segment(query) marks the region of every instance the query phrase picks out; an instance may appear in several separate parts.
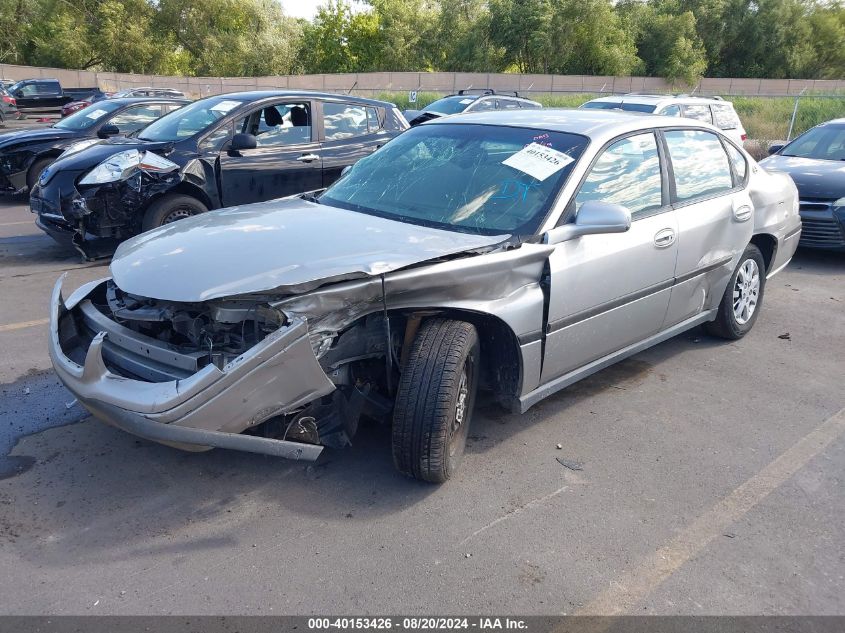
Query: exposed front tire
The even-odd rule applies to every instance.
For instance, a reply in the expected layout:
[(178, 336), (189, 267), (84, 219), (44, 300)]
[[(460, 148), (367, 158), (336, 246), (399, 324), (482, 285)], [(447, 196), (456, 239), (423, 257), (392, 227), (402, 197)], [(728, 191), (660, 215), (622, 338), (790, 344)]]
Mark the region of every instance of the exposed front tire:
[(706, 324), (707, 331), (713, 335), (732, 340), (740, 339), (751, 330), (761, 309), (765, 284), (765, 262), (759, 249), (754, 244), (749, 244), (740, 258), (739, 262), (730, 279), (718, 309), (718, 315), (715, 321)]
[(394, 410), (392, 432), (392, 447), (395, 466), (402, 473), (422, 481), (443, 483), (455, 472), (462, 458), (475, 401), (479, 371), (479, 341), (475, 326), (466, 322), (439, 318), (426, 321), (418, 332), (401, 375)]
[(44, 169), (54, 162), (55, 158), (49, 157), (51, 158), (44, 158), (34, 161), (27, 173), (26, 181), (28, 190), (31, 193)]
[(177, 194), (170, 194), (162, 197), (153, 202), (145, 213), (142, 224), (142, 231), (146, 231), (195, 215), (208, 211), (207, 207), (197, 199), (187, 195)]

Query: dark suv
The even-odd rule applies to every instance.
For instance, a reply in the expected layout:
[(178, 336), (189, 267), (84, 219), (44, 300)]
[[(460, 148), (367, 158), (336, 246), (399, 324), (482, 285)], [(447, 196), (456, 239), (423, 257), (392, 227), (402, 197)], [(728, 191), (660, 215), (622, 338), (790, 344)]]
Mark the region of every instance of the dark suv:
[(88, 259), (110, 255), (119, 242), (138, 233), (211, 209), (252, 203), (325, 188), (338, 178), (344, 168), (365, 157), (407, 128), (407, 122), (393, 104), (357, 97), (302, 91), (259, 91), (226, 94), (199, 100), (151, 124), (135, 137), (101, 142), (60, 160), (43, 173), (31, 196), (31, 209), (38, 214), (38, 225), (58, 241), (72, 244)]

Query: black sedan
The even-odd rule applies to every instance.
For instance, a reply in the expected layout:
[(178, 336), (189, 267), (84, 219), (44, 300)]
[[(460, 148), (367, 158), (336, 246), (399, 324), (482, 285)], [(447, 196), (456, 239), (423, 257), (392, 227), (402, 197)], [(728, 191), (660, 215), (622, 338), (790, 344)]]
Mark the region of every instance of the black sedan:
[(800, 198), (800, 213), (803, 226), (799, 246), (845, 251), (845, 119), (836, 119), (812, 128), (788, 144), (771, 146), (772, 155), (759, 163), (767, 169), (786, 172), (792, 177), (798, 189)]
[(0, 192), (10, 194), (31, 190), (41, 172), (71, 146), (78, 149), (86, 143), (91, 144), (105, 138), (137, 131), (156, 119), (184, 105), (188, 100), (138, 98), (108, 100), (92, 105), (48, 127), (29, 129), (22, 129), (0, 133)]
[(32, 211), (38, 213), (37, 225), (59, 242), (71, 244), (88, 259), (110, 255), (119, 242), (141, 232), (212, 209), (251, 203), (322, 189), (338, 179), (343, 169), (368, 155), (409, 126), (394, 104), (349, 96), (297, 91), (263, 91), (226, 94), (202, 99), (156, 121), (133, 138), (112, 139), (61, 159), (41, 176), (30, 197)]

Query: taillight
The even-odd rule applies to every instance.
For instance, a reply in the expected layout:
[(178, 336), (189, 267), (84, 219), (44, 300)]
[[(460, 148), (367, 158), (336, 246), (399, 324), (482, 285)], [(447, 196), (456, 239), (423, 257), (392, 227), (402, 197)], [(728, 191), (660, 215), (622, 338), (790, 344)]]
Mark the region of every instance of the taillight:
[(741, 136), (741, 140), (744, 141), (746, 141), (748, 137), (747, 134), (742, 134)]
[(3, 95), (2, 98), (3, 102), (13, 105), (16, 105), (16, 99), (12, 97), (7, 95)]

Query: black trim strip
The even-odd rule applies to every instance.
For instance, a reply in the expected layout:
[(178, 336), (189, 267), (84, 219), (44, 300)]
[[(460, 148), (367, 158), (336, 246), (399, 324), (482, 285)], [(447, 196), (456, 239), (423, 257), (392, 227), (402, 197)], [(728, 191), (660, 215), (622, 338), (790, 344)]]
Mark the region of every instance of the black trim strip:
[(518, 336), (518, 342), (520, 346), (526, 345), (542, 340), (542, 330), (538, 330), (536, 331), (525, 334)]
[(800, 233), (802, 229), (801, 225), (798, 226), (798, 227), (788, 234), (782, 239), (786, 240), (789, 239)]
[(678, 277), (670, 279), (588, 309), (549, 323), (546, 330), (548, 334), (609, 311), (675, 286), (723, 266), (733, 260), (732, 256), (726, 256), (709, 265), (697, 269)]

